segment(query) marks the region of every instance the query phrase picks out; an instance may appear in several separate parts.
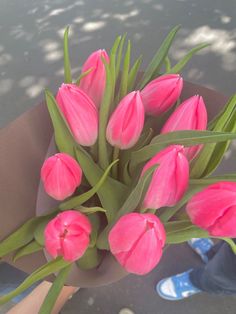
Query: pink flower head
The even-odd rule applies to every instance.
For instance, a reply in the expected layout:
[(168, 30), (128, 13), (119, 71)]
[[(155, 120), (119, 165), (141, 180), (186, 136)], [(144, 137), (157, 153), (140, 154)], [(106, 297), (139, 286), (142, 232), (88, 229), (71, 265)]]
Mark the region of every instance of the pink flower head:
[(82, 177), (82, 171), (77, 161), (67, 154), (63, 153), (57, 153), (44, 161), (43, 165), (41, 169), (41, 178), (43, 182), (45, 191), (52, 197), (58, 200), (62, 200), (72, 195), (77, 187), (80, 185)]
[(143, 208), (148, 208), (157, 209), (166, 206), (170, 207), (175, 205), (182, 197), (186, 190), (188, 185), (189, 175), (189, 165), (188, 161), (184, 155), (183, 152), (184, 147), (179, 145), (171, 145), (158, 153), (144, 166), (142, 174), (155, 164), (159, 165), (157, 169), (154, 172), (147, 192), (144, 199), (143, 204)]
[(106, 85), (106, 73), (104, 64), (102, 60), (103, 57), (105, 59), (108, 64), (109, 62), (109, 57), (105, 50), (100, 49), (92, 53), (85, 62), (82, 68), (82, 74), (92, 68), (91, 72), (81, 79), (79, 87), (88, 95), (89, 95), (97, 107), (98, 108), (99, 108), (101, 103)]
[(143, 128), (145, 115), (143, 104), (140, 95), (140, 91), (134, 91), (125, 96), (118, 105), (111, 117), (108, 124), (106, 132), (107, 141), (113, 146), (115, 146), (121, 149), (126, 149), (130, 148), (135, 145), (139, 138)]
[(59, 107), (65, 118), (75, 139), (80, 145), (87, 146), (92, 146), (96, 142), (98, 134), (98, 112), (96, 107), (92, 100), (83, 92), (80, 88), (73, 84), (62, 84), (58, 91), (56, 99)]
[[(165, 133), (182, 130), (206, 130), (207, 126), (207, 113), (205, 105), (202, 96), (196, 95), (184, 101), (172, 114), (166, 122), (162, 129), (161, 133)], [(203, 145), (198, 145), (189, 148), (185, 148), (185, 154), (189, 160), (193, 159), (200, 150)]]
[(72, 262), (78, 260), (85, 252), (88, 246), (90, 241), (91, 225), (89, 219), (83, 214), (77, 211), (73, 210), (69, 210), (59, 214), (47, 224), (44, 232), (45, 240), (45, 247), (48, 253), (54, 258), (61, 256), (67, 261)]
[(165, 244), (166, 237), (164, 227), (158, 218), (153, 214), (148, 214), (130, 213), (121, 217), (110, 231), (108, 238), (111, 251), (117, 260), (128, 272), (141, 275), (147, 274), (149, 272), (158, 264), (162, 255), (162, 250)]
[(145, 109), (145, 111), (148, 115), (152, 115), (156, 116), (161, 114), (167, 111), (173, 106), (180, 96), (182, 90), (183, 84), (183, 80), (181, 76), (177, 74), (166, 74), (168, 75), (163, 75), (154, 80), (147, 84), (141, 92), (141, 95)]
[(208, 231), (210, 235), (214, 236), (223, 237), (229, 237), (236, 238), (236, 182), (219, 182), (209, 186), (201, 191), (195, 194), (190, 200), (187, 205), (186, 210), (188, 215), (193, 223), (199, 227)]

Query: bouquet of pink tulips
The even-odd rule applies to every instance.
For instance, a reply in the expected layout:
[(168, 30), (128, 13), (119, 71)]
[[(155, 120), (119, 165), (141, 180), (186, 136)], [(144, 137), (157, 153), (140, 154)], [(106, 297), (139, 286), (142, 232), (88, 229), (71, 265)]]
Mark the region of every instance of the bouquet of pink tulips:
[(51, 260), (33, 273), (14, 291), (0, 298), (0, 304), (6, 302), (39, 280), (52, 273), (57, 273), (57, 277), (39, 313), (49, 313), (74, 263), (80, 268), (88, 270), (98, 267), (106, 254), (112, 254), (114, 258), (127, 272), (142, 275), (147, 274), (159, 263), (165, 245), (184, 242), (194, 237), (211, 237), (222, 238), (230, 244), (236, 253), (236, 248), (231, 238), (236, 237), (236, 173), (222, 176), (210, 176), (220, 163), (232, 139), (236, 139), (236, 94), (229, 100), (220, 114), (209, 123), (204, 99), (198, 95), (193, 96), (183, 102), (179, 101), (184, 82), (179, 73), (194, 54), (208, 45), (202, 44), (193, 49), (175, 65), (171, 65), (168, 53), (179, 27), (175, 27), (168, 35), (144, 73), (139, 73), (141, 57), (130, 66), (131, 46), (125, 35), (116, 39), (109, 54), (104, 50), (97, 50), (90, 55), (82, 67), (82, 72), (77, 80), (72, 81), (68, 47), (68, 27), (64, 36), (64, 60), (65, 78), (55, 97), (47, 89), (46, 102), (54, 129), (56, 148), (55, 154), (46, 159), (41, 170), (41, 179), (46, 193), (58, 201), (58, 205), (43, 216), (36, 217), (28, 221), (14, 233), (0, 243), (0, 257), (13, 252), (16, 259), (43, 249), (51, 256)]

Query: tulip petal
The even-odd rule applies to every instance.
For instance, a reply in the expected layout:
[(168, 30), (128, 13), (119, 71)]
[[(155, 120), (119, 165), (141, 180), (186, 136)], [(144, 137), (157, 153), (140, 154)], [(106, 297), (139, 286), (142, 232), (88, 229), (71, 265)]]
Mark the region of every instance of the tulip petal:
[(225, 211), (223, 215), (218, 218), (215, 222), (214, 225), (210, 226), (208, 229), (211, 235), (216, 236), (222, 237), (226, 237), (235, 238), (236, 236), (236, 206), (232, 206)]
[(144, 208), (152, 208), (157, 209), (161, 207), (168, 206), (174, 206), (180, 199), (186, 190), (188, 185), (189, 171), (189, 166), (188, 162), (186, 158), (182, 153), (183, 147), (179, 145), (173, 145), (164, 149), (153, 157), (145, 166), (143, 169), (142, 175), (147, 169), (156, 164), (159, 164), (159, 166), (155, 171), (152, 177), (152, 179), (147, 192), (144, 199), (143, 204)]
[(154, 80), (147, 84), (141, 92), (141, 96), (143, 101), (146, 113), (150, 115), (158, 115), (163, 113), (170, 109), (178, 99), (181, 93), (183, 85), (183, 79), (177, 74), (166, 74), (168, 75), (163, 75)]
[(66, 236), (63, 242), (62, 247), (62, 253), (65, 260), (70, 261), (74, 261), (80, 258), (85, 252), (89, 244), (89, 237), (86, 233), (82, 233), (79, 237), (77, 236), (69, 236), (71, 235)]
[(46, 191), (49, 195), (58, 200), (62, 200), (69, 196), (73, 194), (77, 186), (77, 183), (74, 177), (69, 174), (67, 169), (62, 163), (59, 159), (54, 165), (45, 182), (44, 185)]
[(105, 90), (106, 82), (106, 74), (105, 67), (103, 63), (102, 58), (104, 58), (108, 64), (109, 62), (109, 57), (105, 50), (100, 49), (92, 53), (85, 62), (82, 68), (82, 74), (92, 68), (91, 72), (81, 79), (79, 87), (92, 99), (95, 104), (97, 108), (99, 108), (102, 101), (103, 95)]
[(133, 247), (132, 252), (127, 258), (124, 266), (127, 271), (133, 273), (140, 275), (148, 274), (152, 269), (156, 266), (160, 260), (162, 255), (162, 245), (160, 240), (156, 237), (154, 229), (150, 229), (140, 238), (137, 244)]
[(63, 114), (70, 128), (72, 133), (76, 140), (80, 145), (87, 146), (92, 146), (96, 141), (98, 133), (98, 112), (96, 107), (92, 100), (83, 92), (80, 88), (73, 84), (62, 84), (58, 91), (56, 99), (59, 107)]
[(192, 222), (203, 229), (207, 229), (215, 223), (219, 217), (223, 216), (226, 210), (228, 209), (229, 205), (236, 205), (236, 194), (229, 191), (219, 191), (218, 189), (214, 190), (206, 189), (201, 192), (197, 193), (187, 204), (186, 210)]
[[(182, 103), (178, 107), (171, 115), (166, 122), (161, 131), (161, 134), (164, 134), (170, 132), (181, 130), (206, 130), (207, 126), (207, 113), (205, 105), (202, 97), (200, 96), (196, 95), (189, 98)], [(203, 145), (196, 145), (198, 146), (189, 147), (185, 148), (185, 154), (189, 160), (193, 159), (196, 155), (201, 149)]]
[(132, 214), (128, 214), (121, 217), (112, 229), (109, 234), (108, 241), (109, 239), (110, 248), (112, 253), (115, 254), (126, 251), (129, 251), (132, 247), (133, 245), (145, 230), (146, 226), (146, 222), (140, 214), (136, 213), (130, 213)]
[(145, 114), (143, 104), (140, 95), (139, 91), (134, 91), (125, 96), (118, 105), (112, 115), (108, 123), (106, 134), (107, 141), (113, 146), (115, 146), (121, 149), (127, 149), (135, 145), (138, 140), (143, 129)]
[(86, 216), (78, 212), (71, 210), (59, 214), (47, 224), (44, 234), (45, 236), (45, 247), (48, 252), (52, 257), (63, 256), (64, 259), (68, 261), (74, 261), (78, 259), (83, 255), (87, 248), (89, 244), (90, 240), (89, 236), (91, 232), (91, 224)]
[(50, 196), (58, 200), (62, 200), (68, 197), (73, 194), (76, 188), (80, 185), (82, 177), (82, 171), (78, 163), (70, 156), (64, 153), (58, 153), (51, 157), (46, 160), (43, 165), (41, 171), (41, 177), (43, 181), (45, 190)]

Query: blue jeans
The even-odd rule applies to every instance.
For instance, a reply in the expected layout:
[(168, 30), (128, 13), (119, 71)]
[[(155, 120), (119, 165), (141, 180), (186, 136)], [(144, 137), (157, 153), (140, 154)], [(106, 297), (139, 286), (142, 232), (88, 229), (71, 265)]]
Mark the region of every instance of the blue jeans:
[(236, 256), (233, 252), (229, 245), (226, 242), (222, 241), (216, 245), (208, 252), (209, 262), (205, 265), (201, 267), (194, 269), (190, 274), (190, 280), (192, 281), (193, 285), (203, 291), (214, 294), (229, 295), (236, 294)]

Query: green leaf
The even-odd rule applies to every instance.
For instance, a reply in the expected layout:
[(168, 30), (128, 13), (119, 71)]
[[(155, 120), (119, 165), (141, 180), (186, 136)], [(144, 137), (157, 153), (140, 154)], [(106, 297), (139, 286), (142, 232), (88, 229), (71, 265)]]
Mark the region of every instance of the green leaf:
[(39, 314), (48, 314), (52, 313), (53, 308), (60, 293), (62, 289), (70, 271), (71, 267), (71, 265), (69, 265), (67, 266), (61, 270), (59, 272), (57, 276), (49, 290), (47, 295), (41, 307), (40, 306)]
[(69, 55), (68, 41), (69, 31), (69, 26), (67, 26), (65, 31), (64, 34), (64, 46), (63, 44), (64, 50), (64, 77), (65, 83), (72, 83), (71, 69)]
[(44, 248), (40, 245), (34, 240), (27, 244), (23, 247), (18, 250), (17, 251), (14, 255), (13, 260), (15, 262), (20, 258), (27, 255), (37, 252), (43, 249)]
[(236, 255), (236, 245), (234, 241), (230, 238), (226, 238), (222, 237), (224, 238), (218, 238), (225, 241), (231, 248), (234, 254)]
[[(229, 146), (230, 141), (225, 141), (220, 143), (204, 146), (200, 153), (198, 155), (193, 161), (191, 165), (191, 171), (190, 173), (192, 178), (198, 178), (207, 176), (211, 174), (218, 166), (223, 158), (223, 157)], [(226, 105), (224, 110), (218, 118), (213, 128), (213, 131), (222, 132), (230, 132), (235, 134), (236, 130), (236, 95), (234, 95), (229, 101)]]
[(208, 238), (209, 236), (208, 232), (202, 229), (201, 229), (194, 225), (190, 225), (189, 227), (186, 227), (175, 232), (171, 232), (166, 234), (166, 244), (176, 244), (185, 242), (193, 238)]
[(104, 94), (99, 113), (99, 124), (98, 145), (98, 150), (99, 164), (102, 169), (103, 169), (107, 168), (109, 164), (106, 137), (106, 132), (107, 124), (109, 116), (111, 102), (113, 90), (112, 80), (111, 76), (111, 72), (109, 66), (105, 60), (103, 59), (106, 71), (106, 86)]
[(206, 178), (198, 179), (190, 179), (190, 181), (189, 181), (191, 185), (200, 185), (205, 186), (221, 181), (231, 181), (235, 182), (236, 180), (236, 174), (223, 174), (225, 175), (218, 176), (214, 176)]
[(120, 86), (119, 95), (119, 99), (121, 99), (127, 94), (128, 86), (128, 80), (129, 70), (130, 62), (131, 44), (129, 39), (126, 52), (124, 58), (123, 66), (123, 70), (121, 75)]
[(141, 203), (146, 193), (150, 183), (152, 176), (153, 172), (157, 169), (157, 165), (151, 167), (145, 172), (143, 176), (141, 176), (137, 184), (133, 190), (131, 192), (121, 208), (119, 210), (114, 218), (101, 233), (98, 238), (97, 245), (98, 249), (109, 249), (109, 246), (107, 238), (108, 238), (108, 234), (111, 229), (118, 219), (122, 216), (131, 212), (135, 211)]
[(142, 56), (140, 56), (135, 62), (128, 75), (128, 92), (130, 92), (134, 89), (135, 83), (139, 69), (141, 65), (142, 61)]
[(165, 208), (164, 207), (162, 212), (159, 216), (162, 222), (166, 222), (176, 215), (177, 212), (188, 202), (191, 197), (202, 190), (209, 185), (220, 181), (235, 181), (236, 183), (236, 174), (225, 174), (227, 175), (218, 176), (214, 176), (209, 178), (199, 179), (193, 179), (189, 180), (189, 187), (187, 191), (182, 198), (176, 205), (172, 207)]
[(91, 74), (91, 72), (94, 68), (93, 67), (91, 68), (86, 71), (81, 73), (80, 75), (76, 80), (75, 84), (78, 85), (80, 84), (81, 79), (82, 79), (88, 75), (90, 72)]
[(180, 28), (180, 26), (175, 26), (170, 32), (165, 39), (150, 63), (147, 68), (142, 79), (141, 84), (140, 84), (138, 89), (142, 89), (153, 77), (160, 69), (166, 57), (175, 37), (177, 33)]
[(165, 231), (169, 234), (174, 232), (178, 232), (182, 230), (187, 228), (192, 225), (190, 221), (188, 220), (183, 220), (179, 221), (172, 221), (164, 224)]
[[(110, 177), (108, 177), (97, 192), (99, 198), (103, 208), (106, 210), (106, 215), (110, 221), (123, 203), (125, 199), (128, 192), (128, 188), (124, 185), (118, 181)], [(91, 186), (95, 186), (104, 174), (104, 170), (103, 170), (96, 164), (94, 162), (90, 156), (83, 150), (76, 148), (76, 156), (79, 163), (87, 180)]]
[[(130, 181), (129, 178), (130, 175), (129, 170), (129, 165), (132, 152), (140, 149), (144, 146), (149, 144), (152, 138), (153, 134), (153, 129), (149, 128), (149, 129), (144, 130), (135, 146), (130, 149), (120, 151), (120, 157), (119, 165), (121, 177), (124, 181), (125, 182), (129, 182)], [(127, 181), (126, 180), (127, 178), (129, 180)], [(131, 185), (129, 184), (125, 183), (128, 185)], [(128, 174), (128, 178), (127, 176)]]
[(31, 286), (35, 283), (53, 273), (55, 273), (68, 266), (70, 263), (65, 261), (61, 258), (57, 258), (57, 259), (51, 261), (45, 264), (34, 272), (24, 280), (24, 282), (19, 285), (16, 289), (5, 295), (0, 297), (0, 305), (1, 305), (9, 301), (13, 298), (20, 294)]
[(172, 218), (188, 201), (193, 195), (200, 191), (204, 188), (204, 186), (200, 184), (196, 184), (194, 185), (190, 185), (188, 190), (187, 191), (178, 203), (174, 206), (163, 209), (163, 211), (159, 216), (159, 217), (162, 222), (166, 222)]
[(178, 63), (167, 71), (167, 73), (171, 73), (175, 74), (176, 73), (180, 73), (186, 64), (190, 61), (194, 54), (195, 54), (199, 51), (209, 46), (209, 44), (208, 43), (204, 43), (195, 47), (188, 52)]
[(96, 213), (93, 214), (88, 217), (92, 226), (92, 232), (90, 236), (90, 240), (89, 247), (91, 248), (95, 246), (97, 240), (99, 228), (100, 228), (100, 223), (101, 223), (99, 215)]
[[(232, 112), (232, 109), (234, 109), (235, 97), (236, 96), (235, 94), (231, 96), (229, 100), (223, 108), (208, 124), (208, 128), (209, 130), (213, 130), (216, 127), (217, 123), (221, 123), (217, 126), (220, 127), (224, 126), (224, 125), (226, 121), (223, 119), (221, 118), (223, 117), (227, 118), (227, 115), (230, 116)], [(220, 122), (218, 121), (221, 120)]]
[(73, 197), (70, 199), (66, 201), (65, 201), (59, 205), (59, 209), (62, 210), (72, 209), (79, 206), (87, 201), (98, 192), (101, 187), (104, 183), (108, 176), (111, 169), (118, 161), (119, 160), (115, 160), (115, 161), (111, 163), (97, 183), (88, 191), (78, 196)]
[(120, 73), (120, 67), (123, 54), (123, 49), (127, 34), (126, 32), (122, 37), (120, 43), (117, 55), (116, 66), (116, 82), (118, 78), (118, 77)]
[(81, 206), (73, 208), (81, 212), (82, 213), (87, 214), (89, 215), (94, 213), (101, 212), (106, 213), (106, 210), (104, 208), (96, 206), (97, 207), (87, 207)]
[(122, 181), (123, 179), (122, 183), (123, 182), (128, 186), (132, 185), (131, 184), (131, 180), (132, 182), (131, 176), (129, 172), (129, 161), (127, 161), (124, 166), (125, 167), (121, 167), (123, 168), (122, 175)]
[(88, 248), (85, 253), (76, 263), (79, 267), (80, 269), (87, 270), (92, 269), (96, 267), (100, 264), (102, 257), (102, 253), (95, 247), (91, 247), (93, 248)]
[(45, 93), (46, 101), (48, 110), (53, 124), (55, 136), (55, 141), (58, 148), (60, 152), (64, 152), (70, 154), (68, 155), (74, 156), (74, 150), (73, 148), (76, 144), (63, 117), (61, 113), (54, 97), (50, 91), (46, 89)]
[(165, 73), (168, 73), (169, 72), (171, 68), (171, 64), (170, 60), (168, 56), (166, 56), (164, 61), (165, 63)]
[(119, 73), (119, 69), (116, 69), (116, 60), (117, 50), (119, 46), (121, 40), (121, 36), (118, 36), (116, 39), (110, 52), (110, 68), (112, 83), (113, 88), (112, 95), (112, 101), (114, 97), (114, 93), (116, 84), (116, 71), (118, 70)]
[(162, 134), (154, 137), (150, 144), (137, 151), (134, 151), (131, 156), (131, 166), (132, 168), (143, 162), (147, 161), (152, 157), (158, 152), (164, 148), (172, 144), (178, 144), (186, 146), (191, 146), (201, 144), (213, 143), (222, 142), (229, 140), (236, 139), (236, 133), (225, 132), (203, 131), (177, 131), (175, 132), (171, 132), (166, 134)]
[(56, 210), (51, 213), (47, 215), (43, 216), (40, 217), (40, 221), (36, 227), (33, 233), (34, 234), (34, 238), (36, 241), (40, 246), (44, 246), (44, 232), (45, 228), (49, 221), (55, 217), (58, 213), (60, 211)]
[(26, 245), (34, 239), (34, 231), (37, 226), (40, 222), (41, 221), (40, 217), (36, 217), (29, 220), (25, 223), (18, 229), (5, 239), (1, 241), (0, 246), (0, 257), (2, 257), (13, 251), (22, 247)]

